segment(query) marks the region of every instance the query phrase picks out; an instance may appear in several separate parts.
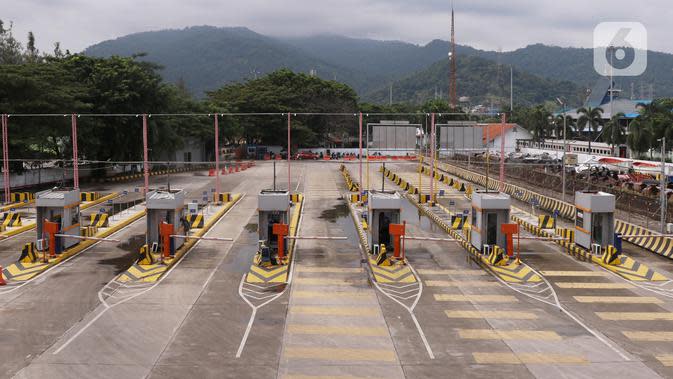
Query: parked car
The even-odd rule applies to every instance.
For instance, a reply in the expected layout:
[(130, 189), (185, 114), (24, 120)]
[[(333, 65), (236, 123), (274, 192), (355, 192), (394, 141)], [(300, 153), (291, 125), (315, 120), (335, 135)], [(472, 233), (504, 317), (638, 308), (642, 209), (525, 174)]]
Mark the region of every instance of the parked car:
[(317, 160), (319, 156), (317, 154), (310, 151), (303, 151), (305, 152), (300, 152), (296, 155), (295, 159), (298, 160)]

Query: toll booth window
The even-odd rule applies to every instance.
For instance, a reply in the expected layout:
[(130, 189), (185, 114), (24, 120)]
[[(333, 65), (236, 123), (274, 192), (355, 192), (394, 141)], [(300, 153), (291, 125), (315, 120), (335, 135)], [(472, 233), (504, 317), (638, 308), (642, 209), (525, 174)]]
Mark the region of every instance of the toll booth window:
[(476, 208), (472, 207), (471, 212), (472, 210), (471, 221), (471, 222), (473, 225), (477, 223), (477, 213)]
[(79, 208), (76, 207), (72, 209), (71, 216), (71, 220), (70, 225), (75, 225), (79, 223)]
[(576, 211), (576, 226), (582, 228), (584, 227), (583, 213), (584, 212), (578, 209)]

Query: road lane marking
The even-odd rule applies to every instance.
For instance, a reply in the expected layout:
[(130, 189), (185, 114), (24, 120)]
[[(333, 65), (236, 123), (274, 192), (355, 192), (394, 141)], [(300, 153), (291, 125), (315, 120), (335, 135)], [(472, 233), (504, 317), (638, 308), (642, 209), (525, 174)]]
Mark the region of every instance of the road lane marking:
[(594, 271), (541, 271), (541, 274), (545, 276), (552, 276), (573, 277), (604, 277), (610, 275), (606, 272)]
[(296, 268), (298, 273), (362, 273), (364, 270), (360, 267), (354, 268), (332, 267), (327, 267), (305, 266), (300, 266)]
[(563, 338), (554, 331), (519, 330), (505, 330), (483, 329), (459, 329), (458, 332), (460, 338), (467, 339), (492, 340), (528, 340), (551, 341), (559, 341)]
[(285, 356), (288, 358), (317, 360), (324, 360), (332, 362), (337, 361), (341, 361), (396, 362), (396, 355), (394, 351), (382, 349), (341, 348), (327, 348), (305, 347), (287, 347), (284, 352)]
[(667, 331), (623, 331), (622, 333), (628, 338), (634, 341), (662, 342), (673, 342), (673, 332)]
[(629, 289), (635, 287), (630, 284), (625, 282), (621, 283), (599, 283), (577, 282), (557, 282), (553, 283), (560, 288), (567, 289)]
[(456, 287), (460, 286), (473, 287), (500, 287), (503, 285), (496, 281), (456, 281), (434, 280), (427, 280), (425, 282), (427, 286), (432, 287)]
[(320, 315), (331, 316), (363, 316), (374, 317), (379, 315), (379, 309), (371, 307), (346, 307), (324, 306), (291, 306), (289, 310), (291, 313), (298, 314)]
[(512, 353), (492, 353), (474, 352), (473, 357), (477, 363), (482, 364), (589, 364), (588, 360), (582, 356), (562, 354), (534, 353), (520, 353), (516, 354)]
[(288, 332), (294, 334), (328, 335), (357, 336), (369, 336), (373, 337), (380, 336), (388, 336), (389, 334), (387, 329), (382, 327), (361, 327), (339, 326), (316, 325), (306, 324), (288, 324)]
[(464, 302), (475, 301), (473, 302), (496, 303), (505, 303), (518, 302), (518, 300), (515, 296), (509, 295), (477, 295), (445, 294), (434, 294), (435, 301), (445, 301)]
[(350, 298), (375, 298), (375, 294), (370, 292), (360, 291), (315, 291), (299, 290), (295, 290), (292, 295), (293, 297), (300, 298), (343, 298), (341, 297)]
[(662, 354), (664, 355), (659, 355), (655, 356), (656, 359), (660, 361), (662, 365), (668, 367), (672, 367), (673, 365), (673, 354)]
[(473, 319), (496, 318), (524, 320), (531, 320), (539, 318), (535, 313), (516, 311), (487, 311), (465, 310), (445, 310), (445, 313), (448, 318), (464, 318)]
[(660, 304), (664, 302), (656, 297), (638, 296), (572, 296), (575, 300), (581, 303), (599, 303), (622, 304)]
[(669, 321), (673, 321), (673, 312), (595, 312), (598, 317), (604, 320), (617, 321), (655, 321), (660, 320)]
[(316, 286), (328, 286), (332, 285), (337, 286), (352, 286), (363, 285), (365, 284), (365, 280), (361, 278), (347, 279), (320, 278), (308, 278), (305, 277), (301, 278), (296, 278), (294, 283), (298, 284)]
[(419, 269), (417, 273), (424, 275), (487, 275), (488, 273), (482, 270), (468, 269), (463, 270), (451, 269), (447, 269), (443, 270), (439, 269)]

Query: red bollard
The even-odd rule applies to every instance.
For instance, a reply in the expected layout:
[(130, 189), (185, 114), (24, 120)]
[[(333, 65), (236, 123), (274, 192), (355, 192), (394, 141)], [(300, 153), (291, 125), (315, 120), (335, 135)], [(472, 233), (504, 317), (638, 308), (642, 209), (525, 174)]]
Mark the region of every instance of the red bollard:
[(3, 268), (0, 264), (0, 286), (3, 286), (7, 284), (5, 280), (3, 273), (2, 275), (3, 269)]
[(222, 176), (223, 175), (226, 175), (227, 173), (226, 167), (225, 169), (224, 167), (221, 171)]
[(215, 170), (213, 169), (209, 169), (209, 176), (215, 176)]

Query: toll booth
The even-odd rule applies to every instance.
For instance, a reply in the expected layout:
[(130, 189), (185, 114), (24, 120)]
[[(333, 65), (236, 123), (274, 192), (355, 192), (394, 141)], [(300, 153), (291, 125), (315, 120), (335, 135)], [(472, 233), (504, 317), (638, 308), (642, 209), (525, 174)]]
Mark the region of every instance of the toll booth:
[(592, 250), (592, 245), (596, 244), (604, 248), (610, 245), (614, 246), (614, 221), (615, 199), (614, 195), (602, 192), (578, 191), (575, 195), (576, 216), (575, 219), (575, 244), (589, 250)]
[(506, 224), (510, 222), (510, 213), (511, 199), (509, 195), (501, 192), (495, 192), (475, 191), (472, 196), (471, 213), (471, 244), (480, 251), (484, 252), (484, 245), (492, 246), (496, 245), (503, 248), (507, 245), (506, 236), (501, 229), (501, 224)]
[(388, 251), (392, 252), (393, 239), (390, 233), (390, 224), (401, 224), (401, 212), (403, 199), (399, 193), (391, 191), (369, 191), (368, 220), (369, 224), (368, 243), (371, 249), (370, 253), (377, 254), (380, 245), (385, 245)]
[(56, 237), (55, 234), (60, 234), (78, 236), (80, 235), (80, 213), (79, 209), (80, 199), (80, 193), (79, 189), (66, 188), (56, 188), (37, 193), (36, 202), (36, 220), (37, 240), (44, 242), (38, 244), (39, 250), (46, 250), (45, 246), (49, 246), (50, 253), (57, 254), (68, 248), (77, 244), (79, 239), (63, 237)]
[(147, 246), (154, 252), (162, 251), (164, 257), (173, 256), (175, 252), (184, 242), (184, 238), (171, 238), (170, 235), (184, 235), (189, 232), (185, 228), (186, 222), (184, 222), (185, 192), (179, 188), (174, 190), (157, 190), (148, 192), (146, 196), (146, 218), (147, 222), (146, 241)]
[(274, 265), (282, 263), (286, 251), (284, 237), (288, 235), (289, 230), (288, 226), (289, 222), (289, 217), (288, 212), (291, 204), (290, 199), (290, 192), (283, 190), (262, 190), (258, 196), (258, 211), (259, 215), (258, 228), (259, 243), (257, 264), (262, 265)]

